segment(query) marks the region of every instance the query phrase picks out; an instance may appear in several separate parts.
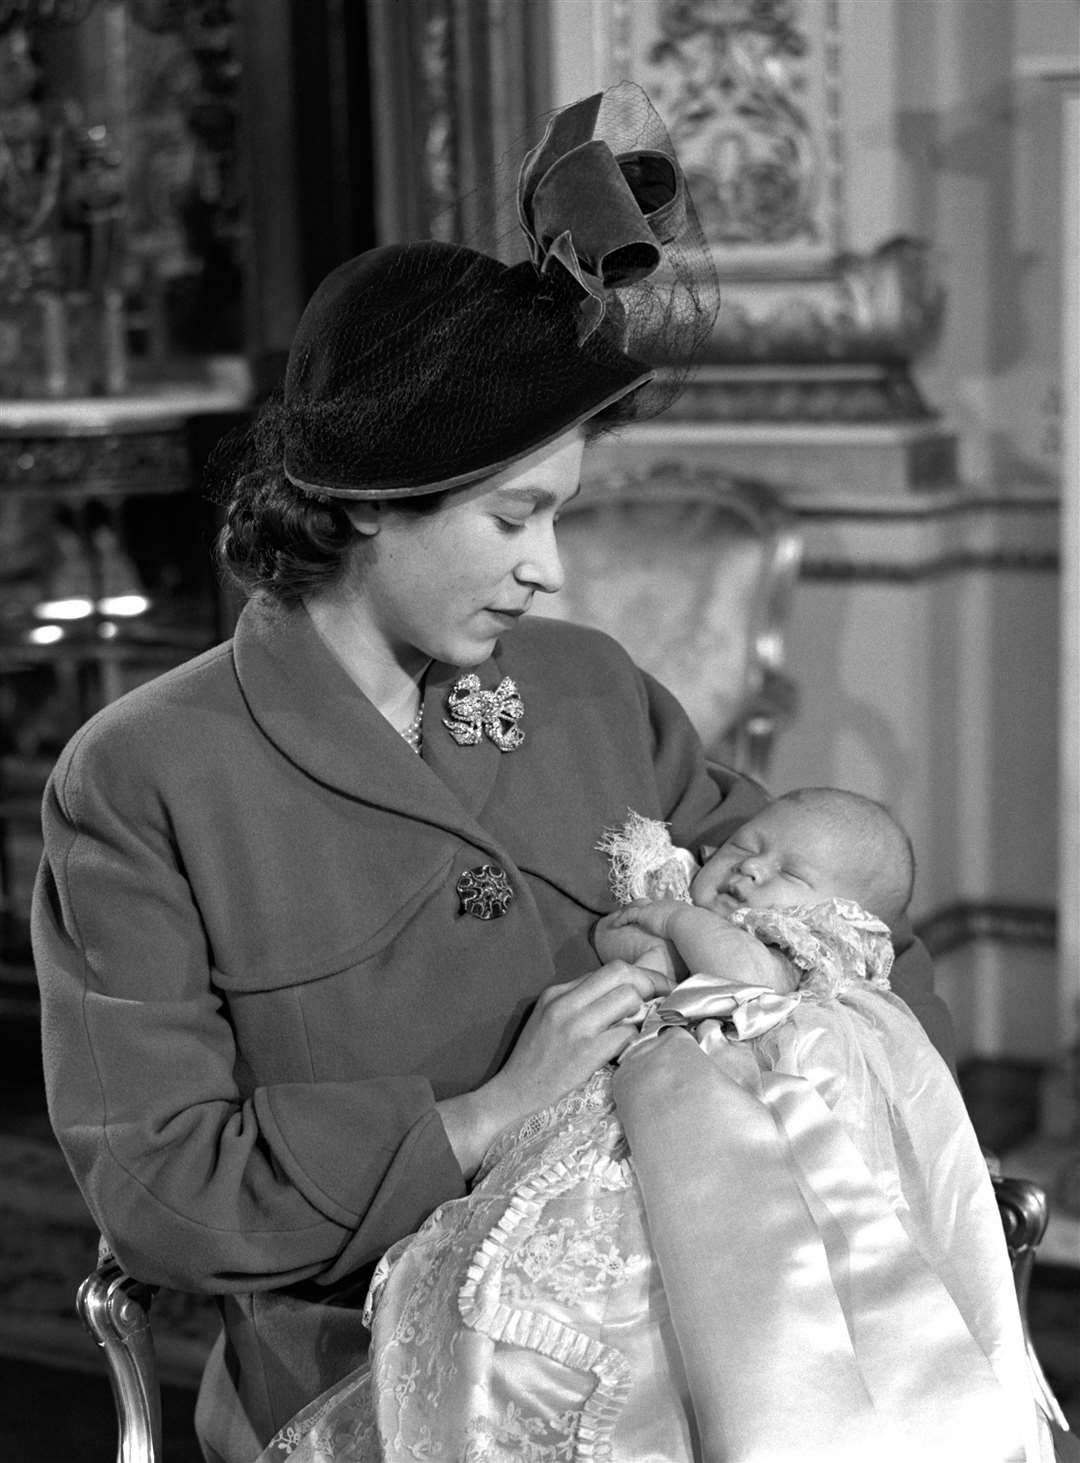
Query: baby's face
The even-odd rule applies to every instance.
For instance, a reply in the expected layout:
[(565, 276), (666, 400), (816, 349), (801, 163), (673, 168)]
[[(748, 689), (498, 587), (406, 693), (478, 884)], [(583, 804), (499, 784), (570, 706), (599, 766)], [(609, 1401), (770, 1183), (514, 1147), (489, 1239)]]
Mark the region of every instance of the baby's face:
[(792, 803), (775, 802), (742, 826), (714, 853), (692, 881), (691, 894), (694, 904), (724, 914), (741, 905), (755, 907), (815, 904), (829, 898), (858, 898), (856, 873), (847, 867), (837, 835), (820, 820)]

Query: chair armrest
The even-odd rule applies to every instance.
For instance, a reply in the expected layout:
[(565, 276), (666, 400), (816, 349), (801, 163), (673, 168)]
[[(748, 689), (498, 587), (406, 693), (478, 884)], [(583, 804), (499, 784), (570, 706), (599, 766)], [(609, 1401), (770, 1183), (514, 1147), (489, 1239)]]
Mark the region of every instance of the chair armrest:
[(156, 1357), (150, 1321), (150, 1305), (156, 1289), (130, 1277), (108, 1251), (79, 1287), (76, 1299), (77, 1311), (94, 1340), (104, 1350), (116, 1409), (119, 1430), (117, 1463), (162, 1463), (160, 1391)]
[(1033, 1251), (1043, 1238), (1048, 1222), (1048, 1203), (1045, 1191), (1032, 1181), (1006, 1175), (992, 1175), (992, 1181), (1010, 1255), (1015, 1265), (1017, 1258), (1028, 1251)]
[(1005, 1175), (991, 1175), (1012, 1266), (1027, 1355), (1037, 1398), (1048, 1418), (1063, 1432), (1069, 1432), (1069, 1423), (1042, 1369), (1029, 1328), (1028, 1315), (1028, 1298), (1036, 1248), (1045, 1234), (1049, 1215), (1047, 1196), (1044, 1190), (1032, 1181)]

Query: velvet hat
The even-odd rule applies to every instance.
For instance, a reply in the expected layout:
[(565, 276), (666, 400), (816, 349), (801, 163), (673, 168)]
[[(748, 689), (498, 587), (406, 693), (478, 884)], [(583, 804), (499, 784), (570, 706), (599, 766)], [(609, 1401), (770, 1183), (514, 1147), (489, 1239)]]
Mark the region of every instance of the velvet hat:
[(352, 499), (405, 497), (463, 485), (494, 474), (570, 429), (632, 397), (639, 410), (651, 415), (671, 398), (669, 369), (662, 392), (655, 391), (657, 361), (687, 363), (712, 324), (719, 301), (714, 272), (667, 131), (639, 87), (625, 84), (557, 112), (519, 170), (517, 193), (518, 215), (529, 258), (511, 264), (461, 244), (433, 240), (381, 246), (339, 265), (318, 287), (303, 313), (289, 353), (283, 400), (284, 472), (293, 485), (318, 498)]

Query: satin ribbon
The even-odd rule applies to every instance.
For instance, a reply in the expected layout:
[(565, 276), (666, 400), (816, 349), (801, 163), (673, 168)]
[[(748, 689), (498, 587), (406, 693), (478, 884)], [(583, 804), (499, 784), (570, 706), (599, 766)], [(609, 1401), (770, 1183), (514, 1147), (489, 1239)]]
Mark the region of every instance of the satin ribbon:
[(782, 994), (766, 987), (727, 981), (699, 972), (683, 980), (666, 996), (649, 1003), (638, 1035), (623, 1052), (621, 1061), (643, 1044), (653, 1040), (669, 1028), (695, 1026), (697, 1042), (709, 1053), (730, 1039), (745, 1040), (761, 1035), (787, 1018), (801, 1002), (799, 992)]
[[(625, 1129), (688, 1378), (704, 1458), (752, 1463), (850, 1463), (870, 1457), (883, 1463), (1033, 1460), (1030, 1394), (1000, 1360), (1000, 1336), (1020, 1347), (1011, 1314), (965, 1314), (873, 1179), (859, 1151), (821, 1096), (803, 1076), (762, 1070), (753, 1048), (722, 1036), (738, 1014), (763, 1010), (769, 1029), (787, 996), (768, 1001), (760, 988), (709, 991), (707, 978), (695, 976), (676, 989), (679, 1025), (665, 1019), (670, 997), (650, 1015), (650, 1029), (628, 1049), (615, 1076), (615, 1100)], [(976, 1146), (958, 1157), (959, 1171), (934, 1171), (934, 1155), (921, 1155), (930, 1183), (970, 1194), (967, 1166), (981, 1162)], [(985, 1249), (974, 1226), (972, 1247), (960, 1240), (963, 1262), (980, 1279), (1001, 1264), (998, 1248)], [(687, 1012), (716, 1010), (693, 1033), (679, 1027)], [(924, 1099), (949, 1101), (944, 1088)]]

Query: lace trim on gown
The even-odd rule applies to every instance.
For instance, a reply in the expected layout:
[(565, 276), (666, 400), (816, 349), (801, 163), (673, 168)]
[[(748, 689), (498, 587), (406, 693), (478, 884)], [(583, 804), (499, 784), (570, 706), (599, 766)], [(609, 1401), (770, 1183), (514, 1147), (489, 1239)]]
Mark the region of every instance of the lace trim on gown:
[(536, 1232), (549, 1201), (584, 1182), (619, 1191), (629, 1184), (627, 1163), (599, 1152), (589, 1152), (574, 1166), (560, 1159), (546, 1164), (514, 1193), (502, 1217), (475, 1252), (457, 1301), (464, 1323), (492, 1340), (533, 1351), (574, 1370), (591, 1374), (596, 1383), (579, 1415), (574, 1458), (582, 1463), (608, 1463), (611, 1457), (611, 1434), (631, 1387), (631, 1370), (625, 1357), (615, 1348), (550, 1317), (506, 1304), (503, 1295), (503, 1275), (520, 1240)]
[(827, 1000), (856, 985), (865, 984), (887, 991), (894, 957), (889, 927), (854, 901), (834, 898), (816, 904), (791, 907), (738, 908), (730, 914), (731, 922), (785, 955), (801, 973), (799, 992)]
[[(506, 1302), (504, 1280), (515, 1254), (538, 1230), (546, 1208), (554, 1199), (584, 1183), (611, 1192), (625, 1191), (632, 1182), (624, 1145), (620, 1142), (613, 1154), (593, 1149), (568, 1159), (559, 1155), (544, 1163), (515, 1190), (501, 1216), (473, 1254), (457, 1301), (464, 1324), (492, 1340), (526, 1349), (594, 1378), (594, 1388), (578, 1416), (573, 1458), (581, 1463), (607, 1463), (611, 1456), (611, 1435), (633, 1379), (626, 1358), (615, 1348), (553, 1318)], [(530, 1115), (521, 1125), (507, 1129), (495, 1139), (483, 1161), (477, 1183), (492, 1172), (502, 1158), (556, 1128), (571, 1129), (581, 1118), (613, 1113), (612, 1067), (603, 1067), (583, 1085), (554, 1104)]]
[(600, 1069), (585, 1083), (549, 1106), (533, 1113), (519, 1125), (507, 1127), (492, 1140), (473, 1182), (474, 1189), (507, 1153), (554, 1126), (563, 1125), (588, 1114), (599, 1114), (612, 1110), (613, 1102), (611, 1090), (612, 1068), (607, 1066)]
[[(503, 1132), (492, 1144), (468, 1199), (443, 1204), (411, 1239), (393, 1247), (378, 1265), (365, 1313), (373, 1334), (369, 1388), (374, 1414), (374, 1459), (451, 1458), (483, 1463), (609, 1463), (616, 1457), (615, 1430), (625, 1416), (641, 1357), (625, 1350), (627, 1337), (607, 1338), (601, 1318), (618, 1295), (623, 1314), (646, 1317), (656, 1314), (644, 1297), (660, 1284), (651, 1261), (625, 1139), (614, 1109), (610, 1066), (556, 1103)], [(353, 1396), (347, 1417), (324, 1411), (300, 1452), (303, 1463), (324, 1463), (338, 1425), (348, 1420), (346, 1458), (368, 1460), (368, 1453), (354, 1451), (358, 1416), (367, 1407)], [(546, 1372), (538, 1374), (524, 1363), (529, 1353)]]

